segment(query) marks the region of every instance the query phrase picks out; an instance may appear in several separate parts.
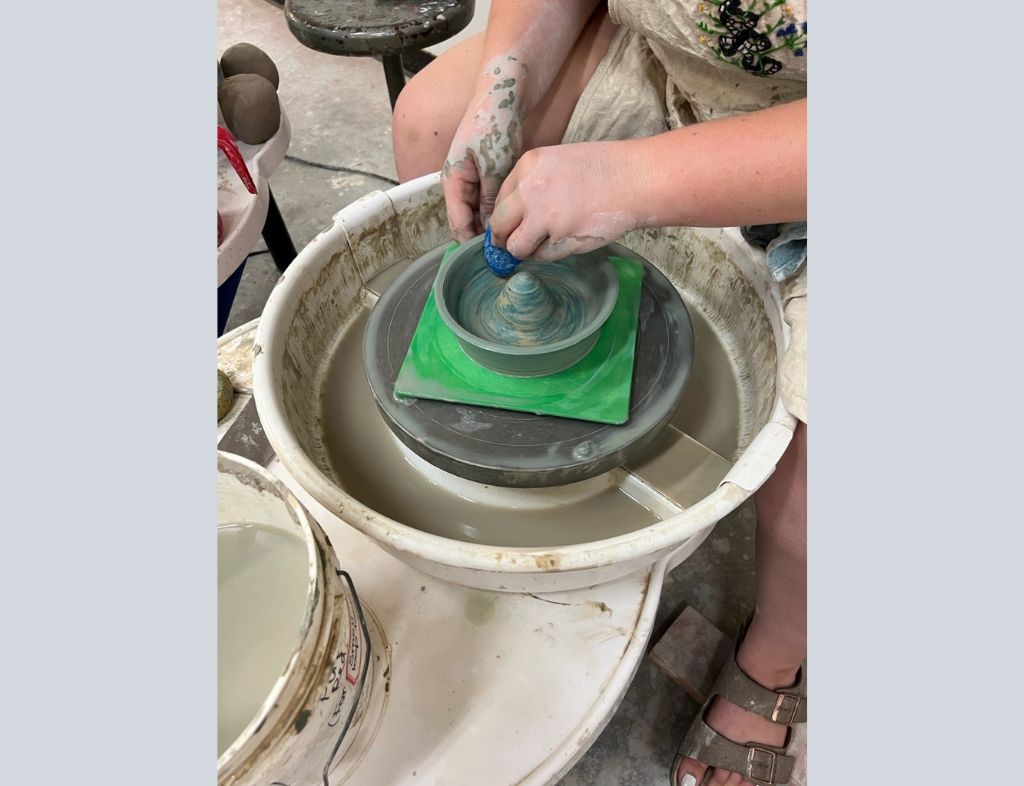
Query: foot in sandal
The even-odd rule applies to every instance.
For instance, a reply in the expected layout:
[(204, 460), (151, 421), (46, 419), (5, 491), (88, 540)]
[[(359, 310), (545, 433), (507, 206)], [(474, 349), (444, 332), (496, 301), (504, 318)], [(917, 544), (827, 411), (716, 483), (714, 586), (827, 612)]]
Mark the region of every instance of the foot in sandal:
[(789, 781), (793, 761), (786, 753), (790, 736), (790, 724), (806, 720), (806, 684), (801, 667), (780, 667), (776, 656), (778, 651), (758, 646), (757, 636), (748, 635), (746, 626), (732, 657), (717, 679), (708, 700), (695, 718), (680, 747), (673, 769), (673, 786), (761, 786), (765, 784), (783, 784)]

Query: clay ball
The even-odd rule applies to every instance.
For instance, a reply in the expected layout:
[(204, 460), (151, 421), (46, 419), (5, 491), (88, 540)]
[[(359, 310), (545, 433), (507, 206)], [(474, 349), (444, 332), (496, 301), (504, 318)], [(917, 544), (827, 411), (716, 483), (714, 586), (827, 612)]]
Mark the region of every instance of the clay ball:
[(229, 77), (240, 74), (257, 74), (268, 80), (276, 90), (279, 86), (279, 74), (275, 64), (267, 54), (257, 47), (248, 43), (240, 43), (229, 48), (221, 58), (220, 65), (225, 77)]
[(218, 369), (217, 376), (218, 380), (217, 393), (217, 414), (218, 422), (223, 419), (230, 410), (232, 406), (234, 393), (232, 385), (229, 379), (222, 371)]
[(272, 137), (277, 131), (280, 125), (281, 115), (280, 105), (277, 94), (272, 84), (265, 78), (256, 74), (237, 74), (226, 79), (218, 88), (218, 101), (227, 127), (237, 139), (248, 144), (262, 144)]

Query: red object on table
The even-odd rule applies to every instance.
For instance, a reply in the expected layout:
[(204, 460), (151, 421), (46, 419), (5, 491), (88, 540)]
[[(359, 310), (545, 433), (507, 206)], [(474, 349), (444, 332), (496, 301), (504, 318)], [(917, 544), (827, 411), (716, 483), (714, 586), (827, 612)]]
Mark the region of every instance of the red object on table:
[[(245, 162), (231, 134), (225, 127), (217, 126), (217, 140), (218, 148), (223, 152), (242, 182), (250, 193), (257, 194), (257, 189)], [(217, 212), (218, 246), (223, 242), (223, 222), (219, 211)]]
[(256, 186), (250, 174), (243, 158), (231, 134), (226, 128), (218, 126), (217, 132), (218, 136), (218, 147), (225, 155), (249, 192), (253, 194), (257, 193)]

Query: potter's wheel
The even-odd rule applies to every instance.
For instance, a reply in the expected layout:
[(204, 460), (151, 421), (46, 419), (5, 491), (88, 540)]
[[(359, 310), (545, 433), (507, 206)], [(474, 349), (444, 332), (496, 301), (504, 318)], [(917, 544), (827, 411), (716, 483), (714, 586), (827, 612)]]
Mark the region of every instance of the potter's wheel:
[(641, 260), (646, 268), (641, 297), (629, 420), (620, 426), (421, 399), (397, 399), (394, 394), (394, 384), (443, 257), (444, 247), (427, 253), (398, 275), (382, 294), (369, 317), (364, 342), (364, 366), (373, 395), (388, 426), (407, 447), (433, 465), (451, 473), (484, 484), (519, 487), (540, 487), (562, 485), (593, 477), (619, 466), (650, 444), (674, 414), (684, 390), (693, 361), (693, 329), (685, 305), (668, 279), (653, 265), (617, 243), (609, 245), (609, 253)]

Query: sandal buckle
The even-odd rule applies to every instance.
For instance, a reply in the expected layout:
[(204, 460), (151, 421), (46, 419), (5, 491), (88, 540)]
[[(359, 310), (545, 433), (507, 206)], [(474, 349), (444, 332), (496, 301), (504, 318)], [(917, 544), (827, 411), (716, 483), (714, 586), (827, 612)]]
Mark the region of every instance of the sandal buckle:
[(774, 777), (776, 773), (777, 754), (772, 751), (750, 745), (748, 752), (747, 778), (753, 782), (763, 784), (774, 784)]
[(784, 693), (779, 695), (771, 717), (771, 721), (786, 725), (792, 725), (797, 715), (801, 702), (801, 697)]

